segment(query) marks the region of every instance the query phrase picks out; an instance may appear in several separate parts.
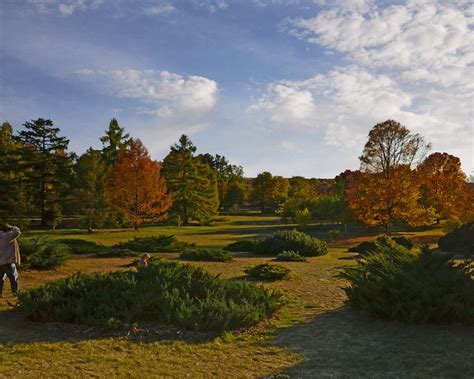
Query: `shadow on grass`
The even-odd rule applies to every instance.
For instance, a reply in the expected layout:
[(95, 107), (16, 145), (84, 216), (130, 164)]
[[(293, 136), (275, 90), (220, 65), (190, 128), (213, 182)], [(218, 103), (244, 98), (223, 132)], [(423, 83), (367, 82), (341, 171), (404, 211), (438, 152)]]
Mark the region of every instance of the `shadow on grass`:
[(44, 323), (27, 321), (19, 310), (6, 310), (0, 312), (0, 344), (7, 344), (12, 345), (17, 344), (39, 342), (75, 342), (98, 339), (109, 338), (121, 338), (133, 342), (147, 343), (181, 341), (194, 344), (208, 343), (220, 335), (218, 332), (211, 332), (191, 331), (171, 325), (153, 322), (144, 322), (140, 323), (140, 328), (132, 331), (128, 330), (111, 330), (100, 327), (56, 322), (50, 322)]
[(439, 377), (464, 378), (471, 377), (474, 370), (474, 360), (471, 355), (474, 350), (474, 327), (455, 325), (409, 325), (398, 322), (379, 320), (368, 317), (348, 307), (321, 314), (309, 322), (297, 325), (280, 331), (275, 340), (278, 345), (300, 353), (305, 358), (301, 363), (282, 372), (292, 377)]

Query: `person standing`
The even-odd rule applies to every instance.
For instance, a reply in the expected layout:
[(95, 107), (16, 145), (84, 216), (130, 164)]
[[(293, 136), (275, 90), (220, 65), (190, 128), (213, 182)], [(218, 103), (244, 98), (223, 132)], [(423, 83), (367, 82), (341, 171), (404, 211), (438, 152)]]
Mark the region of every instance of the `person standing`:
[(17, 267), (21, 262), (19, 247), (17, 239), (21, 234), (20, 228), (5, 224), (0, 229), (0, 297), (2, 297), (3, 287), (5, 276), (9, 278), (11, 285), (12, 294), (17, 295), (19, 290), (19, 284)]

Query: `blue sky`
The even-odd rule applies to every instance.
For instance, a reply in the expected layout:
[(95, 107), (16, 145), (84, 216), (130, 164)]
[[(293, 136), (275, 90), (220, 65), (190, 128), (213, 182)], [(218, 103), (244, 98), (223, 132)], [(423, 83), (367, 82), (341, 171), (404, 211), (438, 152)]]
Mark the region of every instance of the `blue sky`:
[(445, 151), (460, 157), (467, 174), (474, 168), (473, 84), (474, 42), (472, 33), (474, 8), (469, 1), (462, 1), (278, 0), (4, 0), (0, 3), (1, 31), (0, 75), (1, 79), (0, 117), (19, 129), (26, 120), (50, 117), (71, 141), (71, 150), (81, 153), (89, 146), (100, 147), (99, 139), (113, 116), (132, 136), (141, 138), (155, 159), (161, 160), (182, 133), (189, 134), (200, 152), (222, 153), (234, 163), (243, 165), (246, 175), (252, 176), (264, 170), (283, 176), (332, 177), (347, 168), (358, 169), (358, 157), (372, 125), (391, 117), (432, 142), (434, 151)]

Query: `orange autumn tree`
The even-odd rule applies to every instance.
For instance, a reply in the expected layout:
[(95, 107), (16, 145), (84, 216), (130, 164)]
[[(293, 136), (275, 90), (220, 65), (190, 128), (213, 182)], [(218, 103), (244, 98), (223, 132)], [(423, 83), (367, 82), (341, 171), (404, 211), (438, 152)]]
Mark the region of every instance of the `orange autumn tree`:
[(135, 231), (145, 221), (159, 221), (165, 219), (167, 212), (172, 204), (171, 198), (167, 191), (166, 184), (164, 178), (161, 174), (161, 164), (151, 159), (146, 148), (145, 148), (140, 140), (137, 139), (132, 141), (129, 147), (119, 153), (118, 159), (110, 174), (108, 185), (108, 190), (109, 200), (112, 205), (125, 215), (125, 217), (133, 223)]
[(346, 194), (349, 206), (352, 211), (360, 221), (367, 225), (372, 226), (385, 225), (387, 229), (387, 234), (391, 235), (392, 227), (394, 221), (402, 221), (412, 226), (418, 226), (423, 225), (431, 218), (429, 213), (419, 205), (420, 193), (418, 188), (416, 174), (407, 166), (399, 166), (392, 169), (392, 175), (388, 178), (384, 177), (383, 174), (357, 171), (349, 178)]
[(421, 203), (427, 209), (431, 208), (435, 213), (438, 222), (442, 219), (453, 217), (460, 218), (467, 211), (466, 207), (468, 204), (467, 178), (461, 168), (461, 162), (459, 158), (449, 154), (436, 152), (427, 157), (417, 169), (420, 185), (421, 195)]
[(430, 147), (419, 134), (414, 133), (394, 120), (387, 120), (374, 126), (369, 133), (369, 138), (360, 157), (361, 165), (361, 171), (351, 177), (346, 193), (350, 209), (360, 221), (371, 226), (386, 225), (387, 234), (391, 235), (393, 223), (399, 221), (415, 226), (424, 224), (430, 219), (429, 215), (420, 205), (419, 200), (421, 196), (416, 178), (412, 169), (424, 156)]

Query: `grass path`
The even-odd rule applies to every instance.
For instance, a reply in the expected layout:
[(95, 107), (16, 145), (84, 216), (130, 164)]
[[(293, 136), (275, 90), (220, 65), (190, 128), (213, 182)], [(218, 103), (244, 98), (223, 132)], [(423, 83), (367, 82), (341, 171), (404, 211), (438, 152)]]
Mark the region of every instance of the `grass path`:
[[(11, 312), (6, 302), (14, 299), (0, 300), (0, 377), (121, 377), (125, 376), (158, 377), (263, 377), (282, 372), (293, 377), (460, 377), (473, 377), (474, 329), (460, 326), (409, 326), (393, 322), (374, 320), (344, 306), (343, 282), (335, 277), (341, 266), (351, 264), (351, 255), (346, 253), (347, 246), (359, 239), (332, 244), (328, 256), (311, 258), (307, 263), (283, 263), (293, 271), (290, 279), (264, 284), (269, 287), (282, 290), (289, 302), (275, 318), (249, 331), (225, 334), (217, 337), (211, 333), (195, 333), (168, 326), (149, 324), (143, 325), (143, 329), (132, 335), (105, 333), (90, 327), (55, 323), (38, 324), (25, 321), (19, 312)], [(283, 226), (278, 219), (263, 217), (237, 217), (218, 226), (177, 228), (146, 228), (138, 235), (175, 234), (179, 239), (205, 246), (222, 246), (239, 238), (269, 232)], [(80, 256), (69, 259), (64, 267), (52, 272), (21, 271), (23, 289), (36, 287), (48, 281), (69, 275), (78, 270), (89, 272), (120, 270), (130, 259), (109, 258), (103, 259)], [(244, 268), (270, 259), (241, 254), (231, 263), (194, 263), (230, 279), (242, 277)], [(67, 233), (60, 231), (54, 232), (54, 237), (81, 238), (110, 245), (131, 238), (134, 232), (114, 230), (87, 235), (77, 231)], [(425, 231), (412, 235), (420, 242), (431, 242), (440, 231)], [(168, 259), (177, 259), (177, 253), (159, 254)]]

